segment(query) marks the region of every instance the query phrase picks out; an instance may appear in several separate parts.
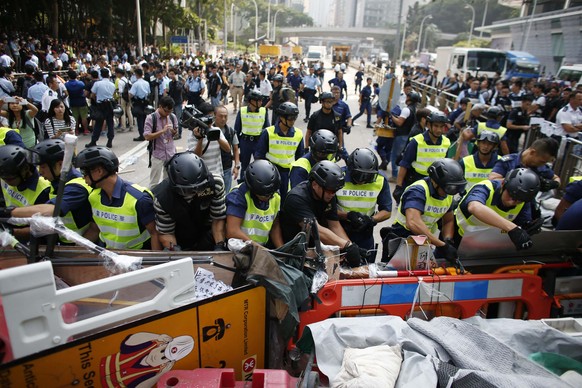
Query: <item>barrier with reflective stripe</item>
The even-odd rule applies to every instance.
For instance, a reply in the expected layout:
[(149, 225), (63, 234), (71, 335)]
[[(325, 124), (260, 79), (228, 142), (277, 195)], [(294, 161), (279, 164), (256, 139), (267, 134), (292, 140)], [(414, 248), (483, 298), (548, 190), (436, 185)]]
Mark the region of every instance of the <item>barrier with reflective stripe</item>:
[[(527, 274), (485, 274), (481, 275), (447, 276), (362, 279), (350, 279), (327, 283), (317, 294), (321, 303), (315, 301), (311, 310), (300, 313), (299, 339), (306, 325), (324, 320), (339, 312), (375, 311), (379, 314), (396, 315), (404, 318), (409, 315), (413, 304), (423, 306), (449, 305), (456, 307), (461, 314), (460, 318), (466, 318), (476, 315), (483, 306), (489, 303), (512, 302), (521, 302), (527, 307), (528, 319), (539, 319), (549, 317), (552, 300), (542, 289), (542, 278)], [(428, 294), (424, 287), (419, 287), (419, 278), (436, 292), (437, 296)]]

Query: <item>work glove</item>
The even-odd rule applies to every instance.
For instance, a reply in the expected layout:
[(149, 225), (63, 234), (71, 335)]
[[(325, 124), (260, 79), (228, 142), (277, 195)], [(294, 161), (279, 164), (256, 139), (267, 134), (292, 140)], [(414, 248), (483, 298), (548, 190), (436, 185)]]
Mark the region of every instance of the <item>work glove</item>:
[(517, 250), (522, 250), (531, 248), (533, 245), (530, 235), (524, 230), (518, 226), (508, 232), (509, 237), (515, 246)]
[(442, 256), (449, 262), (455, 264), (458, 258), (458, 255), (457, 250), (449, 241), (445, 241), (445, 246), (441, 247)]
[(344, 127), (343, 128), (343, 133), (346, 134), (350, 134), (351, 130), (351, 126), (346, 126)]
[(559, 182), (555, 181), (556, 180), (545, 179), (541, 178), (543, 179), (540, 179), (540, 191), (545, 192), (546, 192), (550, 190), (555, 189), (559, 187)]
[(0, 207), (0, 218), (9, 218), (11, 217), (11, 213), (14, 208), (15, 207)]
[(345, 253), (345, 258), (348, 263), (350, 267), (356, 267), (360, 266), (362, 255), (361, 257), (361, 253), (360, 249), (357, 244), (353, 243), (350, 243), (347, 247), (343, 249), (343, 253)]
[(397, 206), (400, 202), (400, 200), (404, 191), (404, 189), (402, 186), (398, 185), (397, 185), (394, 190), (393, 193), (393, 198), (395, 199)]
[(370, 230), (374, 228), (374, 227), (377, 223), (378, 222), (374, 220), (373, 217), (366, 215), (364, 215), (364, 224), (361, 230), (361, 231)]
[(359, 212), (351, 211), (347, 213), (347, 219), (350, 223), (351, 228), (356, 231), (360, 231), (366, 224), (365, 216)]
[(544, 222), (543, 218), (539, 218), (534, 220), (529, 221), (523, 225), (523, 229), (531, 236), (537, 234), (541, 232), (541, 228)]

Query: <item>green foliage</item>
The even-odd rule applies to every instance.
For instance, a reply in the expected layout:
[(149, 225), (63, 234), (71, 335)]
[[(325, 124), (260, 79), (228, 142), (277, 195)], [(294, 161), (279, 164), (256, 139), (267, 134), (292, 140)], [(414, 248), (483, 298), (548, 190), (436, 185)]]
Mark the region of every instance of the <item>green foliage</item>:
[(162, 57), (172, 57), (179, 56), (183, 54), (183, 51), (180, 46), (172, 44), (168, 46), (164, 46), (160, 47), (160, 50)]
[(453, 44), (454, 47), (462, 47), (483, 48), (490, 48), (491, 42), (491, 40), (486, 39), (472, 38), (471, 40), (471, 44), (469, 45), (467, 34), (464, 34), (465, 38)]

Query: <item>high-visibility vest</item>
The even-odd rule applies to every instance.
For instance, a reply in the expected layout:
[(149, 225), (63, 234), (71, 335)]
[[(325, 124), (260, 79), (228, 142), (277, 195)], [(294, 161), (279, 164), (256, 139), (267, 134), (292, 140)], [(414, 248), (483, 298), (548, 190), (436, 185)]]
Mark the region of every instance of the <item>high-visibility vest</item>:
[(5, 140), (5, 138), (8, 132), (13, 131), (19, 133), (21, 132), (17, 129), (10, 128), (6, 127), (0, 127), (0, 146), (5, 145), (6, 145)]
[[(476, 167), (475, 158), (479, 157), (476, 154), (466, 156), (462, 159), (464, 164), (464, 175), (467, 182), (467, 186), (466, 189), (470, 189), (474, 185), (484, 180), (487, 180), (490, 172), (492, 171), (492, 168), (480, 168)], [(497, 160), (501, 157), (497, 156)]]
[(499, 137), (501, 140), (507, 131), (507, 128), (502, 126), (498, 128), (492, 128), (487, 126), (485, 122), (479, 122), (477, 128), (477, 136), (482, 132), (486, 130), (489, 131), (496, 133)]
[(249, 191), (246, 191), (245, 196), (247, 205), (247, 209), (240, 229), (253, 241), (263, 245), (266, 244), (269, 239), (269, 234), (272, 228), (275, 219), (280, 209), (281, 200), (279, 194), (275, 193), (273, 197), (269, 201), (269, 205), (266, 210), (262, 210), (256, 207)]
[(275, 132), (275, 126), (271, 126), (266, 129), (268, 133), (268, 137), (269, 149), (266, 155), (266, 159), (283, 168), (289, 169), (295, 159), (295, 155), (298, 146), (302, 140), (302, 130), (295, 128), (294, 137), (282, 137)]
[(7, 207), (24, 207), (34, 205), (38, 197), (46, 188), (51, 186), (50, 182), (39, 175), (36, 187), (33, 191), (27, 187), (24, 191), (20, 191), (17, 187), (8, 185), (5, 181), (1, 180), (2, 191), (5, 201)]
[(264, 107), (260, 107), (258, 112), (248, 112), (248, 109), (245, 105), (240, 111), (242, 134), (250, 136), (259, 136), (262, 132), (266, 114), (266, 110)]
[[(431, 196), (427, 181), (424, 178), (415, 182), (405, 189), (404, 193), (412, 187), (417, 186), (421, 186), (425, 193), (426, 200), (421, 218), (432, 234), (436, 233), (438, 225), (437, 224), (438, 220), (442, 218), (449, 210), (452, 204), (453, 196), (448, 195), (443, 199), (436, 199)], [(396, 222), (408, 230), (409, 230), (406, 225), (406, 217), (402, 210), (402, 203), (401, 201), (396, 217)]]
[(416, 159), (412, 164), (412, 166), (417, 173), (428, 177), (428, 167), (434, 162), (439, 159), (445, 158), (449, 147), (450, 147), (450, 141), (447, 137), (441, 136), (441, 145), (430, 145), (425, 141), (424, 134), (421, 133), (413, 137), (416, 141), (418, 145)]
[[(68, 228), (82, 236), (86, 232), (89, 227), (89, 222), (87, 225), (80, 227), (75, 222), (73, 215), (71, 211), (70, 211), (60, 218), (64, 226)], [(76, 177), (66, 182), (66, 185), (73, 184), (78, 184), (86, 190), (89, 195), (91, 191), (91, 187), (86, 184), (84, 178), (80, 177)], [(49, 194), (49, 198), (51, 199), (56, 197), (56, 192), (52, 189)], [(60, 235), (60, 240), (68, 243), (72, 241), (70, 241), (61, 236)]]
[(343, 188), (336, 192), (338, 210), (346, 212), (353, 211), (361, 213), (366, 215), (371, 216), (375, 213), (376, 205), (379, 194), (384, 184), (384, 177), (378, 174), (377, 178), (374, 182), (362, 184), (356, 184), (352, 182), (346, 182)]
[[(455, 211), (455, 215), (458, 227), (459, 235), (463, 236), (467, 232), (482, 230), (491, 228), (491, 226), (483, 222), (471, 214), (467, 219), (459, 206)], [(512, 209), (505, 211), (492, 204), (492, 202), (495, 190), (492, 182), (488, 180), (484, 180), (474, 186), (483, 185), (489, 189), (489, 195), (485, 204), (485, 205), (503, 218), (512, 222), (517, 216), (519, 214), (525, 203), (522, 202)], [(464, 197), (461, 202), (469, 195), (470, 191)]]
[[(89, 201), (92, 207), (93, 219), (98, 226), (100, 239), (105, 243), (107, 248), (114, 249), (125, 249), (129, 250), (142, 248), (144, 243), (150, 239), (150, 235), (146, 228), (140, 232), (136, 210), (137, 198), (127, 192), (126, 193), (121, 207), (112, 207), (101, 204), (101, 193), (102, 189), (94, 189), (89, 196)], [(153, 194), (147, 189), (135, 184), (130, 185), (139, 191), (149, 193), (153, 199)]]
[[(308, 158), (304, 157), (301, 157), (293, 162), (291, 165), (290, 170), (290, 177), (291, 175), (291, 171), (296, 168), (299, 169), (303, 169), (309, 174), (312, 168), (311, 162), (310, 162)], [(291, 179), (289, 179), (288, 188), (289, 192), (292, 188), (291, 185)]]
[(582, 180), (582, 176), (573, 176), (569, 178), (568, 183), (572, 183), (573, 182)]

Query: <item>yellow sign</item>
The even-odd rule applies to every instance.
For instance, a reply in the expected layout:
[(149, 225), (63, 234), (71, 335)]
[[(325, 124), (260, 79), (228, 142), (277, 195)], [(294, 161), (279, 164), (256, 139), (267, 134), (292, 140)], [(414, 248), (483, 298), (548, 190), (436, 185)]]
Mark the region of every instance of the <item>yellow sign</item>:
[(93, 387), (145, 387), (154, 386), (163, 374), (170, 370), (189, 370), (205, 367), (235, 369), (237, 379), (249, 380), (253, 370), (265, 366), (266, 292), (263, 287), (244, 287), (209, 300), (196, 303), (112, 329), (27, 357), (0, 366), (0, 387), (57, 387), (70, 386)]

